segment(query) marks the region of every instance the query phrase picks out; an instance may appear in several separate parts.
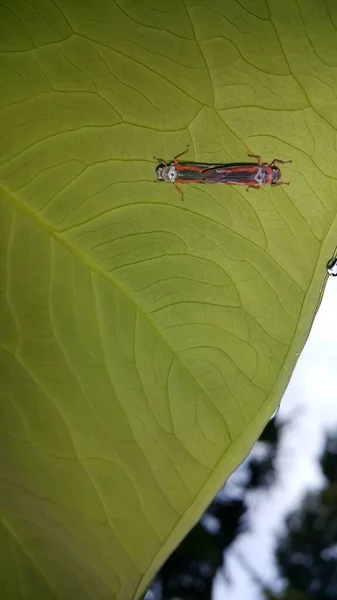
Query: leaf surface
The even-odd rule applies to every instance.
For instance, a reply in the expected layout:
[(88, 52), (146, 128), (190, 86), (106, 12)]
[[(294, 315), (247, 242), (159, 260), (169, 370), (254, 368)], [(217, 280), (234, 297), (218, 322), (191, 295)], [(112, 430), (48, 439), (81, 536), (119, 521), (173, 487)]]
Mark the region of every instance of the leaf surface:
[[(163, 5), (154, 0), (85, 0), (4, 0), (0, 10), (0, 34), (1, 334), (1, 542), (4, 549), (0, 577), (4, 598), (32, 600), (128, 600), (143, 593), (157, 570), (251, 447), (279, 403), (311, 325), (324, 280), (325, 266), (336, 245), (337, 168), (336, 139), (337, 8), (333, 0), (272, 1), (173, 0)], [(245, 162), (247, 147), (267, 159), (293, 160), (283, 168), (283, 179), (292, 186), (248, 192), (225, 186), (184, 186), (185, 200), (183, 204), (172, 186), (155, 183), (153, 154), (169, 159), (190, 144), (190, 160), (213, 162)]]

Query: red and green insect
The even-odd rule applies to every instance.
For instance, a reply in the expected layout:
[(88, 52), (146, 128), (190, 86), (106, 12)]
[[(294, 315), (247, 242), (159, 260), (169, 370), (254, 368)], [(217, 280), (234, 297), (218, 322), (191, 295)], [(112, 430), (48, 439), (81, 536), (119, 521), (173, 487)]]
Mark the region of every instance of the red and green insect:
[(177, 155), (171, 163), (167, 163), (161, 159), (154, 158), (159, 161), (156, 171), (158, 181), (172, 182), (180, 194), (183, 195), (178, 185), (184, 183), (201, 183), (235, 185), (245, 185), (249, 191), (250, 188), (259, 189), (265, 185), (277, 186), (282, 185), (289, 185), (289, 183), (281, 181), (281, 171), (275, 164), (284, 164), (293, 162), (274, 159), (270, 164), (263, 163), (259, 155), (247, 154), (257, 159), (257, 163), (214, 164), (190, 162), (179, 162), (178, 159), (188, 151), (188, 147), (185, 151)]

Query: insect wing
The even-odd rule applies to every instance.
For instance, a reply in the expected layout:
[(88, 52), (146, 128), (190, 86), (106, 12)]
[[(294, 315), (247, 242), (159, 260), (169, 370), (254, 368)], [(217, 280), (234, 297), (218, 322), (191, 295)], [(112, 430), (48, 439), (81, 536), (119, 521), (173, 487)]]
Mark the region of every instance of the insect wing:
[(256, 184), (256, 177), (259, 172), (259, 167), (246, 165), (247, 166), (220, 167), (210, 168), (203, 170), (203, 177), (206, 183), (220, 183), (234, 185), (245, 185)]
[(175, 165), (178, 176), (178, 180), (180, 183), (187, 182), (194, 182), (203, 183), (203, 173), (205, 169), (213, 168), (218, 165), (216, 165), (201, 163), (179, 163)]
[(179, 162), (177, 166), (182, 169), (192, 169), (196, 168), (200, 170), (211, 169), (216, 168), (220, 168), (224, 166), (224, 163), (208, 163), (188, 162)]

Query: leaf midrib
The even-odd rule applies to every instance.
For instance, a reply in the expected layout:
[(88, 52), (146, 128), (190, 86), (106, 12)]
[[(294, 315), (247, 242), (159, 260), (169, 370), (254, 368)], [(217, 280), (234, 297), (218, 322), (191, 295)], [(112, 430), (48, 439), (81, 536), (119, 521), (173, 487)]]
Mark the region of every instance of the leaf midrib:
[(39, 228), (53, 238), (65, 248), (74, 256), (89, 270), (95, 273), (104, 279), (128, 299), (156, 332), (171, 351), (175, 359), (189, 375), (211, 404), (225, 426), (230, 440), (232, 440), (227, 424), (218, 408), (217, 408), (209, 394), (192, 373), (185, 362), (172, 346), (162, 331), (144, 308), (123, 284), (111, 275), (107, 273), (92, 259), (75, 245), (60, 234), (44, 219), (37, 214), (28, 206), (20, 200), (6, 188), (3, 185), (0, 189), (5, 193), (3, 195), (8, 204), (25, 216)]

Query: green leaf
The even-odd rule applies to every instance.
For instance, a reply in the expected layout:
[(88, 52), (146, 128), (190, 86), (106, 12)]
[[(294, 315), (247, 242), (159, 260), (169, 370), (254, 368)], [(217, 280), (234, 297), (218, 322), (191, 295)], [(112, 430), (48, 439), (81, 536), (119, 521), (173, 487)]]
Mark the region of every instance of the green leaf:
[[(312, 324), (328, 261), (336, 243), (337, 174), (336, 129), (337, 4), (332, 0), (269, 0), (206, 0), (172, 0), (164, 5), (156, 0), (77, 0), (4, 0), (0, 10), (1, 327), (1, 531), (2, 553), (0, 583), (4, 598), (32, 600), (127, 600), (143, 593), (156, 571), (246, 454), (278, 404)], [(185, 186), (184, 204), (170, 184), (156, 184), (153, 154), (170, 159), (190, 144), (189, 159), (210, 162), (245, 161), (247, 147), (269, 161), (276, 157), (294, 162), (283, 169), (283, 177), (291, 186), (249, 193), (224, 186)]]

